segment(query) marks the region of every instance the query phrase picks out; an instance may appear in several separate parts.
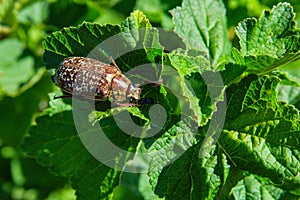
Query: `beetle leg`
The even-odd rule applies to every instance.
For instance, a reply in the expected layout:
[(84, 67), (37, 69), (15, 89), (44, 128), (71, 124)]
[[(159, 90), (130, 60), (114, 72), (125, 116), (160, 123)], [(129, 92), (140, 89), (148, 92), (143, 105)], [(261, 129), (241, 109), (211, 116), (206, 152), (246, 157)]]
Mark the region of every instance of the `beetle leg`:
[(122, 103), (114, 102), (114, 105), (118, 107), (128, 107), (135, 106), (139, 106), (139, 104), (135, 103)]
[(163, 84), (163, 79), (160, 79), (156, 81), (147, 81), (149, 80), (145, 81), (147, 80), (142, 81), (143, 84), (149, 85), (155, 87), (159, 86)]
[(53, 100), (54, 98), (54, 100), (56, 99), (63, 98), (61, 99), (66, 98), (72, 98), (72, 95), (63, 95), (61, 96), (54, 96)]
[(143, 98), (139, 100), (138, 101), (138, 105), (153, 104), (154, 103), (154, 99), (152, 98)]

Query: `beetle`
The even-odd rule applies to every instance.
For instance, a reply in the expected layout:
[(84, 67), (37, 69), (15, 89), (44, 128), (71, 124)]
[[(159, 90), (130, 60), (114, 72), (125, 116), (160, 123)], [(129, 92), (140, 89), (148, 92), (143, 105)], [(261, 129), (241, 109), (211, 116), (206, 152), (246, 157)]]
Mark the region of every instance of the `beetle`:
[(105, 101), (110, 98), (116, 105), (122, 105), (126, 106), (129, 104), (121, 104), (127, 101), (135, 103), (140, 99), (141, 89), (138, 85), (134, 85), (121, 71), (114, 61), (112, 60), (113, 65), (107, 64), (95, 59), (84, 57), (67, 57), (60, 63), (53, 77), (54, 82), (63, 92), (66, 96), (55, 97), (58, 98), (70, 97), (75, 94), (83, 98), (90, 98), (92, 97), (96, 100), (101, 101)]

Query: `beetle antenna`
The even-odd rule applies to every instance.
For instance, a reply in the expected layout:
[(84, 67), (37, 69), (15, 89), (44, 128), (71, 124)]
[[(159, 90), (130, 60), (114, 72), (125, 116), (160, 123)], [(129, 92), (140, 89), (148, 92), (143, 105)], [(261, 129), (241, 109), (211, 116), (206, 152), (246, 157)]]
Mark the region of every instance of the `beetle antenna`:
[(120, 68), (118, 66), (115, 61), (112, 57), (111, 55), (110, 58), (110, 59), (113, 65), (117, 68), (119, 72), (121, 72)]

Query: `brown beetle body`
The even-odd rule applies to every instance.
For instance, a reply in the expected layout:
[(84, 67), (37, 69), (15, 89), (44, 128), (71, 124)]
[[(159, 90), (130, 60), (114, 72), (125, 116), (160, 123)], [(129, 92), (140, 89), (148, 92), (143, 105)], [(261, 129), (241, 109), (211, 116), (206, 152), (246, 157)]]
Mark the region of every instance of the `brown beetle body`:
[(62, 89), (63, 92), (70, 95), (75, 93), (83, 97), (94, 97), (95, 100), (99, 100), (104, 101), (110, 98), (115, 102), (123, 102), (127, 100), (132, 101), (138, 100), (140, 97), (141, 90), (139, 87), (135, 87), (132, 83), (126, 76), (122, 74), (119, 68), (115, 64), (115, 66), (104, 63), (94, 59), (83, 57), (68, 57), (63, 60), (56, 71), (54, 77), (54, 81), (57, 86)]

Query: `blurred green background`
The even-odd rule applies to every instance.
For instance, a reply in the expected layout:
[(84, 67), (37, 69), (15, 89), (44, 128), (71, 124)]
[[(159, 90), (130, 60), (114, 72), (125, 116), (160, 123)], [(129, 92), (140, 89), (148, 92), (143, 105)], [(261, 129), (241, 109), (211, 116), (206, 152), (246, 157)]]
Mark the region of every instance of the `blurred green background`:
[[(85, 21), (100, 23), (120, 24), (135, 9), (142, 10), (154, 26), (172, 29), (172, 20), (169, 10), (181, 5), (181, 0), (80, 0), (0, 0), (0, 174), (0, 200), (11, 199), (75, 199), (74, 192), (63, 178), (57, 177), (51, 174), (44, 168), (37, 164), (35, 160), (23, 156), (19, 146), (31, 125), (35, 123), (35, 118), (41, 114), (49, 105), (49, 100), (55, 88), (45, 67), (42, 59), (43, 55), (42, 40), (48, 34), (69, 26), (76, 26)], [(223, 0), (227, 10), (228, 24), (231, 40), (233, 36), (233, 27), (244, 18), (260, 15), (263, 9), (269, 9), (280, 1), (274, 0)], [(293, 6), (297, 14), (297, 21), (300, 22), (300, 0), (295, 0), (289, 1)], [(294, 70), (294, 75), (299, 77), (298, 71)], [(292, 65), (288, 68), (295, 69)], [(298, 66), (299, 62), (294, 64)]]

